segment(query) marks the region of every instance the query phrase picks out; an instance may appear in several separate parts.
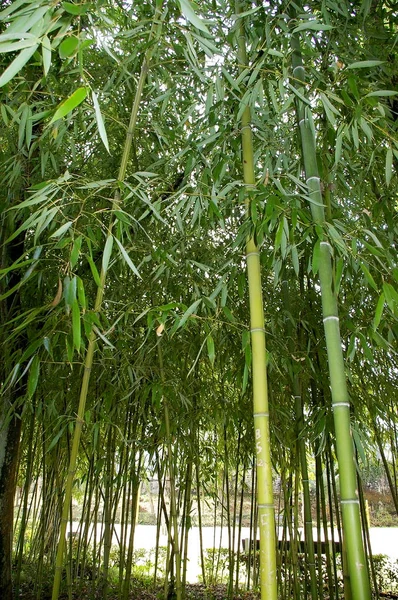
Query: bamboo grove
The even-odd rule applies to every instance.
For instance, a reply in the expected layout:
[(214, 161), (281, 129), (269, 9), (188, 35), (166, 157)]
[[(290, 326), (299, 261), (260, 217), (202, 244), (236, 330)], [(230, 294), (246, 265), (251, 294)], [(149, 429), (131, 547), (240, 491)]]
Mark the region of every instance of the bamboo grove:
[[(142, 487), (147, 480), (158, 481), (157, 527), (164, 523), (168, 534), (163, 567), (160, 545), (156, 544), (153, 577), (164, 574), (164, 598), (186, 596), (189, 536), (194, 520), (201, 533), (206, 502), (214, 508), (214, 522), (228, 527), (228, 597), (241, 586), (261, 588), (261, 600), (292, 597), (368, 599), (379, 590), (371, 551), (362, 482), (369, 460), (380, 460), (398, 514), (397, 438), (398, 188), (395, 173), (398, 160), (398, 28), (394, 3), (384, 0), (285, 2), (207, 0), (196, 5), (191, 0), (139, 2), (108, 0), (81, 3), (38, 0), (4, 0), (0, 12), (1, 259), (0, 272), (1, 399), (0, 408), (0, 596), (6, 600), (20, 597), (26, 561), (35, 564), (37, 599), (51, 571), (52, 598), (88, 592), (85, 574), (90, 569), (91, 594), (106, 598), (113, 584), (122, 600), (130, 596), (138, 540), (134, 531)], [(250, 541), (260, 532), (260, 564), (254, 559), (255, 542), (241, 559), (245, 499), (249, 498)], [(69, 534), (77, 497), (81, 506), (77, 539)], [(202, 583), (211, 582), (200, 537)], [(342, 565), (332, 551), (342, 539)], [(329, 541), (323, 555), (313, 539)], [(343, 592), (338, 586), (338, 570), (343, 571)], [(306, 564), (301, 561), (301, 526)]]

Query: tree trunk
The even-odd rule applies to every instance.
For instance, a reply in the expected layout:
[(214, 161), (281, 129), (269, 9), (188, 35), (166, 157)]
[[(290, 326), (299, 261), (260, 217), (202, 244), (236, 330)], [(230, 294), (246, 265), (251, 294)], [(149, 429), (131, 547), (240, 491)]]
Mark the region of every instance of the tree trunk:
[(13, 522), (14, 510), (14, 499), (16, 484), (16, 473), (21, 425), (21, 419), (17, 416), (8, 417), (8, 413), (10, 404), (8, 399), (4, 394), (1, 400), (0, 415), (0, 598), (3, 600), (12, 600), (12, 568), (11, 570), (12, 558)]
[[(13, 357), (24, 342), (23, 337), (14, 338), (11, 348), (7, 338), (10, 332), (6, 324), (20, 311), (20, 298), (19, 291), (17, 290), (0, 301), (0, 346), (2, 350), (2, 355), (0, 359), (0, 596), (1, 600), (12, 600), (13, 593), (12, 584), (12, 549), (13, 533), (14, 499), (16, 488), (16, 476), (21, 427), (20, 407), (17, 401), (19, 397), (23, 395), (25, 390), (25, 376), (15, 386), (5, 382), (10, 373), (13, 366)], [(3, 218), (1, 223), (0, 240), (1, 253), (0, 266), (2, 270), (13, 264), (19, 257), (23, 250), (24, 238), (24, 233), (20, 234), (11, 243), (6, 244), (7, 237), (18, 227), (18, 223), (13, 222), (9, 216), (3, 212)], [(20, 280), (19, 272), (11, 271), (7, 277), (3, 277), (0, 283), (0, 296), (17, 285)]]

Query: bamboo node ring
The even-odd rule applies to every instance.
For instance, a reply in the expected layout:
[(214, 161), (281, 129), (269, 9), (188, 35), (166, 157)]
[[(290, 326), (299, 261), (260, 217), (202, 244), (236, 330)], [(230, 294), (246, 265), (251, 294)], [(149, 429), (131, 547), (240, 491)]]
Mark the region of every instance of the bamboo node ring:
[(323, 320), (324, 323), (328, 321), (328, 320), (332, 320), (339, 321), (339, 317), (334, 315), (330, 315), (326, 317)]

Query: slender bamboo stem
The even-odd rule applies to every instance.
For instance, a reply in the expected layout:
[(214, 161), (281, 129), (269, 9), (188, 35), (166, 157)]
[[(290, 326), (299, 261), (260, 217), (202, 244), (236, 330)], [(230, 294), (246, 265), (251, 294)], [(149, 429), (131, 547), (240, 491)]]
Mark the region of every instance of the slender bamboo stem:
[[(270, 444), (267, 374), (266, 368), (267, 362), (266, 352), (260, 257), (259, 250), (253, 237), (249, 237), (246, 243), (246, 256), (249, 292), (252, 357), (253, 404), (256, 455), (257, 459), (257, 485), (259, 520), (260, 536), (260, 587), (262, 600), (277, 600), (275, 522)], [(255, 186), (254, 163), (250, 108), (247, 104), (244, 110), (241, 123), (243, 174), (247, 192), (246, 207), (249, 214), (251, 200), (249, 196), (253, 193)], [(247, 61), (244, 19), (240, 17), (238, 33), (238, 58), (241, 70), (247, 65)], [(246, 4), (236, 0), (236, 14), (240, 13)]]

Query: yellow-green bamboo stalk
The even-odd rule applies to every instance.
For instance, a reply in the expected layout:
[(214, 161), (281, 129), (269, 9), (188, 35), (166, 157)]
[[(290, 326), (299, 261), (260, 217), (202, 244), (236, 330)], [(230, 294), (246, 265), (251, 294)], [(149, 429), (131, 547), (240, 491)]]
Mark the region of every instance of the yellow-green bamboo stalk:
[[(267, 365), (260, 259), (259, 250), (253, 237), (249, 237), (246, 243), (246, 257), (249, 293), (252, 358), (253, 404), (256, 457), (257, 461), (257, 485), (258, 515), (260, 535), (260, 587), (262, 600), (276, 600), (277, 594), (276, 551), (272, 472), (270, 449), (269, 414), (266, 363)], [(250, 107), (246, 106), (242, 116), (241, 126), (242, 132), (242, 155), (244, 180), (247, 190), (246, 208), (249, 213), (250, 207), (250, 196), (255, 185), (254, 164)], [(242, 17), (239, 21), (238, 38), (238, 59), (242, 71), (247, 64), (244, 22)], [(236, 0), (236, 13), (242, 12), (242, 3)]]
[[(339, 323), (337, 299), (333, 286), (332, 248), (324, 235), (320, 237), (319, 271), (324, 328), (327, 351), (336, 439), (337, 456), (339, 465), (341, 506), (344, 540), (351, 583), (353, 600), (370, 600), (371, 596), (369, 578), (362, 536), (354, 457), (354, 451), (350, 423), (350, 403), (347, 389)], [(321, 231), (325, 224), (325, 213), (317, 163), (315, 130), (311, 125), (311, 109), (297, 96), (296, 103), (303, 158), (311, 210), (313, 219)], [(295, 33), (292, 37), (292, 61), (294, 82), (304, 96), (305, 72), (302, 61), (299, 36)]]
[[(96, 334), (93, 329), (90, 334), (84, 364), (83, 375), (71, 452), (68, 473), (65, 488), (65, 493), (60, 530), (60, 535), (57, 550), (54, 580), (52, 594), (52, 600), (58, 600), (62, 575), (65, 540), (69, 508), (72, 496), (73, 482), (75, 475), (79, 447), (84, 418), (86, 402), (97, 338)], [(121, 162), (118, 175), (118, 182), (125, 179), (132, 142), (134, 136), (139, 106), (153, 50), (152, 45), (145, 54), (131, 112), (130, 120), (125, 140)], [(98, 287), (94, 307), (94, 313), (99, 314), (101, 310), (105, 286), (108, 265), (103, 262), (100, 274), (100, 283)], [(150, 35), (150, 39), (160, 32), (161, 23), (159, 20), (162, 3), (158, 1)], [(115, 222), (112, 218), (108, 231), (104, 247), (105, 249), (112, 237), (112, 230)], [(112, 211), (119, 209), (120, 195), (117, 190), (112, 206)]]

